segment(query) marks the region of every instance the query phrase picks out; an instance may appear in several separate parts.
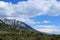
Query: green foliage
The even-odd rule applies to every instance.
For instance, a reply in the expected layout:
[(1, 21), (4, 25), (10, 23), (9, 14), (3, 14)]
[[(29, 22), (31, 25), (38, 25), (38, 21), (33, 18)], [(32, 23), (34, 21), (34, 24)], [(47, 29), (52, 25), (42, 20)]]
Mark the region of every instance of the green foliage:
[(20, 28), (12, 26), (5, 24), (0, 23), (0, 40), (60, 40), (60, 35), (50, 35), (39, 32), (37, 32), (34, 30), (25, 29), (18, 27)]

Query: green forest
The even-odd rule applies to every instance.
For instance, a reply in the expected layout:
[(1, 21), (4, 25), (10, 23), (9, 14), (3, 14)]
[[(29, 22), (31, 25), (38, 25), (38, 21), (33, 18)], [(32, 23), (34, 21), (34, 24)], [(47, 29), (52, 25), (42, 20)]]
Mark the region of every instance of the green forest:
[(0, 40), (60, 40), (60, 35), (52, 34), (48, 34), (36, 31), (35, 30), (27, 29), (20, 27), (11, 26), (3, 23), (0, 23)]

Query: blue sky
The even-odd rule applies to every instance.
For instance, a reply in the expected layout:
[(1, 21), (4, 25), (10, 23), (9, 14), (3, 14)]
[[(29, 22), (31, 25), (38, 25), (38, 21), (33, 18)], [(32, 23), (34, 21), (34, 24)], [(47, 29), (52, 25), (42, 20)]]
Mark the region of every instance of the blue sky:
[(1, 1), (10, 2), (14, 4), (16, 4), (20, 1), (28, 1), (26, 0), (0, 0)]
[(16, 19), (24, 22), (31, 26), (33, 28), (37, 30), (42, 32), (51, 33), (60, 34), (60, 0), (0, 0), (0, 17), (4, 17), (3, 18), (5, 17), (11, 19)]

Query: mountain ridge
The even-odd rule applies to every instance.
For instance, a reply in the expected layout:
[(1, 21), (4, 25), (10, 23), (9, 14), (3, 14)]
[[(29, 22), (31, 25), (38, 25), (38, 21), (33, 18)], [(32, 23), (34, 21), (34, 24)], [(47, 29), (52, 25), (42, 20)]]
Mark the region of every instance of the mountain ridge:
[(9, 25), (19, 27), (20, 26), (25, 27), (30, 29), (34, 29), (25, 23), (21, 21), (19, 21), (15, 19), (8, 19), (6, 18), (2, 19), (1, 17), (0, 22), (0, 23), (4, 23)]

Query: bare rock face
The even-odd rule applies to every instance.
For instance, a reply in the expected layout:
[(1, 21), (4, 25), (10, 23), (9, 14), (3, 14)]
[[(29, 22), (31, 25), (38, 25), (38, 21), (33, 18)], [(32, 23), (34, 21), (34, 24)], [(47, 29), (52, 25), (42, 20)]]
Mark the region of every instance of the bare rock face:
[(0, 24), (1, 23), (4, 21), (0, 20)]
[(32, 29), (30, 26), (23, 22), (19, 21), (15, 19), (11, 19), (3, 18), (4, 19), (0, 18), (0, 23), (4, 23), (12, 26), (25, 28), (28, 29)]

